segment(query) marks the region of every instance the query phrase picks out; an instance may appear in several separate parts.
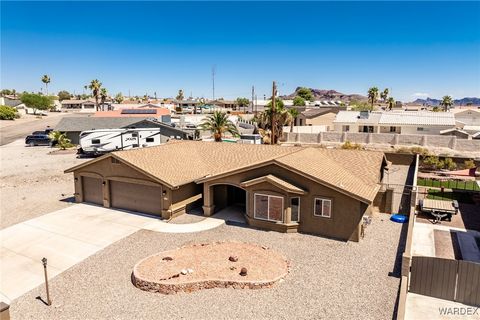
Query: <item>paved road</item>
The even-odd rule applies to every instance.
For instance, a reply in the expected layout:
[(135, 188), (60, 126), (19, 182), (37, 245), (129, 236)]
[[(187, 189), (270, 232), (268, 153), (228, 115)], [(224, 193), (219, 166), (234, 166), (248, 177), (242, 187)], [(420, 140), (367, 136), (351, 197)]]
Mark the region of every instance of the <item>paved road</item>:
[(78, 116), (87, 116), (90, 114), (82, 113), (51, 113), (51, 114), (40, 119), (34, 119), (28, 122), (20, 121), (17, 123), (0, 128), (0, 145), (4, 145), (12, 142), (19, 139), (23, 139), (34, 131), (40, 131), (46, 129), (49, 125), (49, 127), (53, 128), (57, 125), (61, 118), (65, 117)]
[(197, 232), (215, 228), (235, 217), (234, 213), (226, 212), (219, 216), (210, 217), (196, 223), (186, 224), (171, 224), (150, 216), (146, 216), (87, 204), (74, 204), (69, 207), (0, 230), (0, 301), (5, 300), (10, 301), (24, 294), (44, 282), (43, 270), (41, 260), (45, 256), (48, 260), (49, 270), (49, 277), (54, 277), (69, 268), (113, 243), (128, 236), (141, 229), (167, 233), (180, 233)]

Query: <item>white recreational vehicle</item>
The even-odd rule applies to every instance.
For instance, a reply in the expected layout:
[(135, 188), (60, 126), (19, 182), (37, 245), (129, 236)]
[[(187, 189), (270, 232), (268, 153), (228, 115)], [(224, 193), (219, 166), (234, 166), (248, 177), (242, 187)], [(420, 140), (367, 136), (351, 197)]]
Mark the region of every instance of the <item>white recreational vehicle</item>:
[(160, 128), (136, 128), (134, 129), (101, 129), (84, 131), (80, 133), (79, 140), (80, 148), (79, 153), (90, 155), (97, 155), (117, 150), (123, 150), (141, 147), (155, 146), (162, 144), (162, 137), (160, 133)]

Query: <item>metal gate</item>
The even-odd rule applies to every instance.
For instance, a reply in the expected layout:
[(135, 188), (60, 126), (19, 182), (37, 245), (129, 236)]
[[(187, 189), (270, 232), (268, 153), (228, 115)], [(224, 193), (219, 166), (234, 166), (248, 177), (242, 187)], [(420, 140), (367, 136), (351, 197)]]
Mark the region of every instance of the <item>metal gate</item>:
[(412, 262), (410, 286), (410, 292), (453, 301), (455, 297), (457, 266), (458, 264), (456, 260), (431, 257), (414, 256), (412, 258)]
[(414, 256), (412, 259), (409, 291), (415, 293), (452, 301), (456, 301), (464, 304), (480, 306), (480, 264), (468, 261), (447, 259), (432, 257)]

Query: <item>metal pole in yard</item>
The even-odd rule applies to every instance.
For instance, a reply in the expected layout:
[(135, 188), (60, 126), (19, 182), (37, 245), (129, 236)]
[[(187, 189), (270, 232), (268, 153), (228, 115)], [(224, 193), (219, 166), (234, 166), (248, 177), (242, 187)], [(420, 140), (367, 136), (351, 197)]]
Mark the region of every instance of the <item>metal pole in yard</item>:
[(47, 273), (47, 260), (45, 257), (41, 259), (44, 268), (44, 272), (46, 288), (47, 300), (47, 305), (50, 306), (51, 304), (51, 302), (49, 292), (48, 278)]

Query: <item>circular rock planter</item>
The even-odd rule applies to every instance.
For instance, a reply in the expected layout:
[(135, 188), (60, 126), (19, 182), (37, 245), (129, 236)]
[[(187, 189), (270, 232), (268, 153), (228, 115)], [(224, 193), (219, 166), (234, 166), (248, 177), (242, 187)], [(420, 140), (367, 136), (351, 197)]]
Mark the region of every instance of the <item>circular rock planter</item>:
[(135, 265), (132, 275), (132, 281), (135, 286), (145, 291), (172, 294), (180, 292), (190, 292), (203, 289), (218, 288), (258, 289), (271, 287), (274, 283), (285, 277), (288, 272), (288, 262), (283, 256), (268, 248), (252, 244), (236, 242), (215, 242), (190, 245), (156, 254), (143, 259)]

